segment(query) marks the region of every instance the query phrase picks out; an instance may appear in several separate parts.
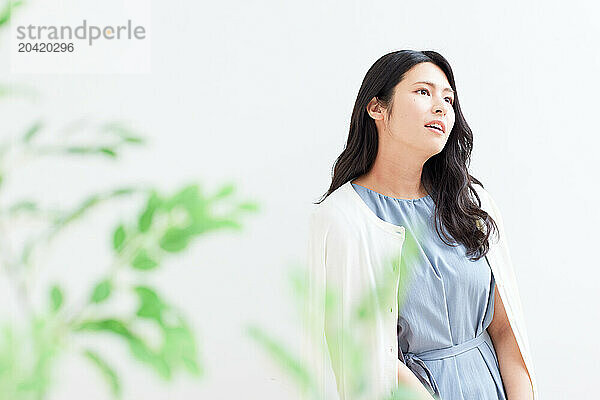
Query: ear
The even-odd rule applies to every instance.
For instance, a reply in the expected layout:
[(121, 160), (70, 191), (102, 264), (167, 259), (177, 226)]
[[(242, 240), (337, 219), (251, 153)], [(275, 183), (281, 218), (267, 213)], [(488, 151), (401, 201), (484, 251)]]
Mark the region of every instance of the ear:
[(374, 97), (368, 104), (366, 108), (368, 114), (375, 120), (383, 120), (384, 118), (384, 110), (383, 108), (380, 104), (377, 98), (378, 97)]

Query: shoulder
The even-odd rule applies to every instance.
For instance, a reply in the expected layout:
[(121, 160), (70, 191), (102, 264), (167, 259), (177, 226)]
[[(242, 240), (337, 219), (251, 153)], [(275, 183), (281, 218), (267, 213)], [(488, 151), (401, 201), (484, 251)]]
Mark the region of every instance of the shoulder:
[(344, 230), (346, 228), (351, 224), (351, 218), (344, 212), (342, 208), (336, 206), (335, 204), (322, 202), (313, 208), (310, 213), (309, 221), (311, 228), (315, 229), (316, 228), (328, 231), (334, 229)]
[(320, 203), (314, 206), (310, 213), (309, 221), (311, 230), (318, 230), (323, 233), (334, 232), (336, 236), (340, 235), (348, 236), (356, 231), (357, 217), (347, 199), (338, 189), (332, 193)]

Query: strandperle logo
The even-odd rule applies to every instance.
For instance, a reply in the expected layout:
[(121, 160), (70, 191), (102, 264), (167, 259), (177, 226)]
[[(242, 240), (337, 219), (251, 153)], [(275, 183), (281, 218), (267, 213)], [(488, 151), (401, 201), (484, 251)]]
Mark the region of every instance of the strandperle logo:
[(90, 47), (94, 41), (103, 39), (110, 40), (120, 40), (124, 39), (131, 40), (135, 39), (142, 40), (146, 38), (146, 31), (144, 27), (139, 25), (134, 27), (131, 20), (128, 20), (126, 25), (122, 25), (112, 26), (108, 25), (104, 26), (88, 25), (87, 20), (84, 19), (82, 24), (75, 27), (65, 25), (61, 26), (31, 25), (26, 26), (22, 25), (16, 27), (18, 40), (69, 40), (76, 39), (87, 40)]

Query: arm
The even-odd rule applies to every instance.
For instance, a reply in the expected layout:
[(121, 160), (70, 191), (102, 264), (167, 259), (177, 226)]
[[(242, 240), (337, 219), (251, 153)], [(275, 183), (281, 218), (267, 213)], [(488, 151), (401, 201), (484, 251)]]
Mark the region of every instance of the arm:
[(398, 384), (413, 390), (418, 396), (418, 400), (436, 400), (429, 392), (425, 387), (414, 374), (402, 361), (398, 360)]
[(493, 320), (487, 329), (493, 342), (494, 347), (497, 355), (500, 371), (506, 394), (508, 400), (533, 400), (533, 395), (532, 388), (525, 365), (507, 317), (505, 309), (498, 290), (495, 291)]
[[(489, 213), (496, 222), (498, 229), (498, 241), (494, 240), (490, 244), (490, 255), (497, 268), (493, 273), (497, 273), (496, 280), (499, 284), (494, 296), (498, 309), (494, 314), (492, 323), (488, 329), (498, 355), (500, 371), (504, 382), (505, 389), (510, 400), (521, 398), (539, 400), (539, 394), (537, 388), (529, 346), (517, 281), (506, 237), (502, 215), (492, 196), (484, 189), (475, 184), (476, 189), (482, 200), (482, 208)], [(508, 320), (505, 305), (500, 298), (500, 292), (505, 293), (510, 297), (504, 299), (514, 322), (512, 326)], [(526, 389), (522, 388), (523, 369), (528, 380)], [(525, 397), (520, 397), (525, 390)]]

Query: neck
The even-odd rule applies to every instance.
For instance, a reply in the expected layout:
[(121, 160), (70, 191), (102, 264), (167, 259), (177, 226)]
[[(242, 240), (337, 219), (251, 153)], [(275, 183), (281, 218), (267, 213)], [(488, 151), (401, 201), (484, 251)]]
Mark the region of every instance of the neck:
[(370, 171), (354, 180), (353, 183), (364, 186), (381, 194), (402, 199), (410, 199), (419, 198), (429, 195), (422, 183), (421, 179), (423, 166), (427, 158), (423, 156), (413, 149), (403, 147), (406, 151), (388, 151), (382, 150), (386, 148), (390, 149), (391, 146), (380, 145), (376, 159)]

